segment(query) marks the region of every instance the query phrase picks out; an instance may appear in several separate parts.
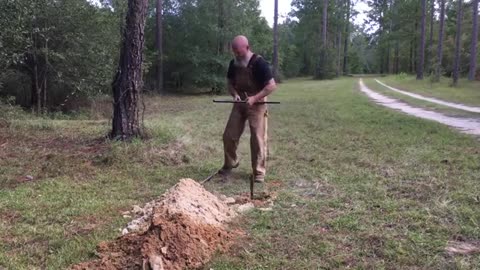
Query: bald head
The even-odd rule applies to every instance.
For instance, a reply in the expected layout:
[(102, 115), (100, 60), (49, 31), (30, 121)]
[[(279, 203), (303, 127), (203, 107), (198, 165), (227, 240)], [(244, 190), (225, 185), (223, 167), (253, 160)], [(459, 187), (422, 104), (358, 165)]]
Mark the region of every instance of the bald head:
[(248, 40), (245, 36), (241, 35), (239, 35), (234, 38), (232, 42), (232, 46), (233, 48), (249, 46), (249, 44)]
[(232, 50), (234, 54), (236, 59), (240, 61), (247, 59), (251, 55), (250, 48), (248, 40), (245, 36), (241, 35), (235, 37), (232, 41)]

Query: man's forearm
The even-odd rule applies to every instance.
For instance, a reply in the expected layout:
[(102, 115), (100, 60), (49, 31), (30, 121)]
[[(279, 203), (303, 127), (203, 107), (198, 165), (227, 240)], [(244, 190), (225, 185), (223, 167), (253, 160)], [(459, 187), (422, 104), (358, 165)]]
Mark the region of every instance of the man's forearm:
[(269, 95), (274, 91), (275, 91), (276, 87), (276, 83), (273, 81), (274, 82), (269, 82), (259, 93), (255, 95), (256, 100), (261, 100), (265, 97)]

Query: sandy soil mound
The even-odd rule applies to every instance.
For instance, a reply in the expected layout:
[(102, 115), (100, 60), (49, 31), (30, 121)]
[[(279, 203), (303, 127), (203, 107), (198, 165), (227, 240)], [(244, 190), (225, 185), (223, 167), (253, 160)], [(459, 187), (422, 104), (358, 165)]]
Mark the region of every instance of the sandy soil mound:
[(106, 242), (99, 244), (97, 250), (99, 255), (99, 259), (73, 266), (71, 269), (167, 269), (193, 269), (198, 268), (207, 263), (215, 252), (227, 249), (231, 245), (233, 234), (226, 229), (225, 224), (237, 215), (226, 203), (206, 190), (198, 183), (191, 179), (183, 179), (173, 187), (158, 200), (146, 204), (144, 208), (135, 207), (134, 211), (141, 216), (128, 224), (127, 228), (123, 231), (124, 235), (112, 242)]

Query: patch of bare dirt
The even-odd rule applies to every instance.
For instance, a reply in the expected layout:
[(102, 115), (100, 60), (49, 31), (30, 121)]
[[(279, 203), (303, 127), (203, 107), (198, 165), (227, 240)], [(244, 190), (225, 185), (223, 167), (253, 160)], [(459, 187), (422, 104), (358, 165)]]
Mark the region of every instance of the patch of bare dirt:
[(16, 222), (22, 218), (21, 214), (17, 211), (13, 210), (9, 210), (5, 211), (1, 211), (0, 214), (0, 222), (9, 223), (7, 224), (12, 224)]
[(190, 162), (190, 158), (186, 154), (186, 150), (185, 146), (182, 142), (178, 141), (173, 142), (168, 144), (160, 147), (155, 146), (151, 147), (144, 152), (143, 157), (143, 161), (147, 163), (151, 163), (151, 164), (159, 162), (167, 166), (176, 166)]
[(14, 131), (9, 129), (4, 129), (0, 128), (0, 167), (9, 168), (6, 174), (1, 177), (6, 180), (0, 183), (0, 187), (6, 187), (13, 188), (22, 183), (28, 182), (65, 175), (69, 175), (81, 179), (88, 177), (93, 171), (93, 166), (92, 162), (95, 158), (108, 150), (110, 146), (104, 139), (90, 138), (79, 138), (75, 135), (69, 136), (60, 136), (49, 131), (30, 133)]
[(98, 245), (97, 251), (99, 255), (98, 259), (73, 266), (71, 269), (168, 269), (198, 269), (211, 259), (215, 252), (227, 250), (232, 244), (235, 233), (230, 230), (226, 224), (238, 215), (226, 202), (206, 190), (198, 183), (191, 179), (182, 179), (179, 183), (170, 189), (158, 200), (148, 203), (144, 208), (134, 207), (133, 212), (141, 216), (128, 224), (123, 236), (111, 242), (104, 242)]

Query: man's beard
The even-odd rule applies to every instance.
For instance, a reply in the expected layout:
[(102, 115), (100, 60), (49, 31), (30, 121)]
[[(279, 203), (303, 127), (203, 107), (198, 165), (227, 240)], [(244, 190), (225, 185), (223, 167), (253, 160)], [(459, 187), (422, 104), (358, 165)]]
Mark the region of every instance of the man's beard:
[(247, 53), (243, 56), (239, 57), (235, 57), (235, 59), (234, 63), (236, 66), (247, 67), (247, 66), (249, 62), (251, 54)]

